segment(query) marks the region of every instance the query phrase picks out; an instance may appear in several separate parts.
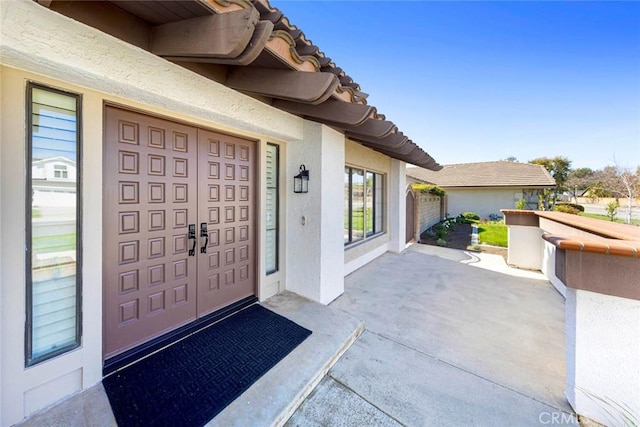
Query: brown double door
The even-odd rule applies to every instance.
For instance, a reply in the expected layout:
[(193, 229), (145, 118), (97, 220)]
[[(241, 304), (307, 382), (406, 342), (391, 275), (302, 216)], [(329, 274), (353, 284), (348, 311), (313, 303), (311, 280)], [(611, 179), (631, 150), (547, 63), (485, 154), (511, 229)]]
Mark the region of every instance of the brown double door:
[(255, 142), (117, 108), (109, 106), (105, 108), (105, 140), (103, 232), (104, 357), (109, 358), (202, 317), (234, 302), (255, 294), (255, 263), (254, 196)]

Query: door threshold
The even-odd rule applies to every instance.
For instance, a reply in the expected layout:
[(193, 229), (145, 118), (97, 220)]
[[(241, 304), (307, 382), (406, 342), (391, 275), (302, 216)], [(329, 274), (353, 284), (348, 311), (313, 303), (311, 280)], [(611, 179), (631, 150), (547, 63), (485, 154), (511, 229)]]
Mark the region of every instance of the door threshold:
[(112, 357), (104, 361), (103, 368), (103, 378), (124, 367), (134, 363), (165, 347), (166, 347), (220, 320), (257, 302), (258, 300), (256, 296), (251, 296), (243, 299), (190, 323), (140, 345), (134, 348)]

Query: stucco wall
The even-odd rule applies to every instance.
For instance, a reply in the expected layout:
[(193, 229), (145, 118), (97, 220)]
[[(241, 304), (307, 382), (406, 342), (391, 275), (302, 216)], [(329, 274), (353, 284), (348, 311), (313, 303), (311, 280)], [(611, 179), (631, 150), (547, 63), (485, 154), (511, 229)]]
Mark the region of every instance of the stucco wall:
[(390, 238), (388, 248), (389, 251), (396, 253), (403, 251), (407, 247), (406, 240), (406, 163), (396, 159), (391, 159), (391, 167), (389, 181), (389, 212), (388, 216), (390, 223), (389, 230)]
[(287, 289), (309, 298), (325, 303), (329, 303), (343, 292), (344, 280), (339, 268), (343, 261), (342, 255), (343, 187), (344, 163), (344, 136), (328, 127), (312, 122), (305, 122), (304, 140), (288, 145), (287, 162), (290, 170), (296, 170), (303, 163), (309, 171), (309, 193), (293, 194), (293, 179), (288, 180), (286, 193), (290, 195), (288, 203), (287, 220), (288, 227), (286, 245), (290, 249), (287, 253)]
[(544, 250), (544, 242), (542, 238), (543, 231), (537, 227), (513, 225), (508, 225), (508, 255), (507, 264), (525, 269), (537, 270), (541, 270), (543, 266)]
[(448, 205), (447, 212), (448, 216), (457, 216), (464, 212), (475, 212), (482, 218), (487, 218), (492, 214), (501, 215), (500, 209), (513, 209), (517, 200), (522, 197), (522, 189), (513, 188), (507, 189), (493, 188), (495, 189), (455, 189), (447, 188)]
[[(555, 267), (556, 247), (549, 242), (543, 241), (543, 255), (541, 271), (561, 295), (566, 298), (566, 285), (556, 276)], [(532, 238), (537, 238), (537, 233), (532, 233)], [(511, 229), (512, 225), (508, 228)]]
[(626, 425), (623, 415), (633, 414), (636, 422), (640, 419), (640, 332), (640, 301), (612, 296), (581, 290), (567, 288), (566, 306), (567, 354), (567, 388), (566, 395), (574, 409), (580, 414), (606, 425)]

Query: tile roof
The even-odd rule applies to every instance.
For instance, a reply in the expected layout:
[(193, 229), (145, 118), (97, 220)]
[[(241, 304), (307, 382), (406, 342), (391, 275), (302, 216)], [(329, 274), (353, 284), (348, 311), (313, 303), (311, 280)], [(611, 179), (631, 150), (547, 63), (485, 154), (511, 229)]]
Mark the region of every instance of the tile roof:
[(467, 163), (444, 165), (439, 172), (418, 167), (407, 167), (407, 176), (423, 182), (432, 183), (444, 188), (450, 187), (554, 187), (556, 183), (549, 173), (543, 166), (534, 164), (505, 161), (496, 161), (492, 162)]
[[(379, 152), (408, 163), (435, 170), (441, 166), (374, 107), (367, 104), (367, 94), (362, 91), (359, 84), (322, 51), (278, 9), (270, 5), (269, 0), (112, 0), (106, 3), (138, 18), (136, 32), (122, 29), (121, 23), (110, 27), (101, 22), (110, 18), (98, 10), (99, 17), (90, 17), (98, 11), (91, 2), (79, 2), (71, 7), (66, 6), (67, 2), (40, 1), (55, 10), (107, 32), (166, 59), (177, 63), (229, 87), (252, 96), (277, 108), (310, 120), (326, 124), (344, 133), (346, 137)], [(134, 39), (132, 33), (143, 34)], [(79, 10), (86, 9), (89, 14)]]

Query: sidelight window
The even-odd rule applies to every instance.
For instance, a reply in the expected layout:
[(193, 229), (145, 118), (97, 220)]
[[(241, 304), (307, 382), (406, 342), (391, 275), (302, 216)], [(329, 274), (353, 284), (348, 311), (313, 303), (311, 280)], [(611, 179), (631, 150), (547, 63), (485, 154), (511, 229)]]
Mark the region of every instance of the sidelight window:
[(270, 274), (278, 271), (278, 226), (279, 204), (279, 146), (272, 144), (268, 144), (266, 154), (266, 252), (266, 273)]
[(27, 297), (26, 318), (26, 366), (33, 365), (79, 346), (80, 338), (80, 241), (80, 164), (81, 154), (80, 131), (80, 96), (30, 83), (27, 89), (27, 168), (26, 209), (27, 216), (26, 275)]

